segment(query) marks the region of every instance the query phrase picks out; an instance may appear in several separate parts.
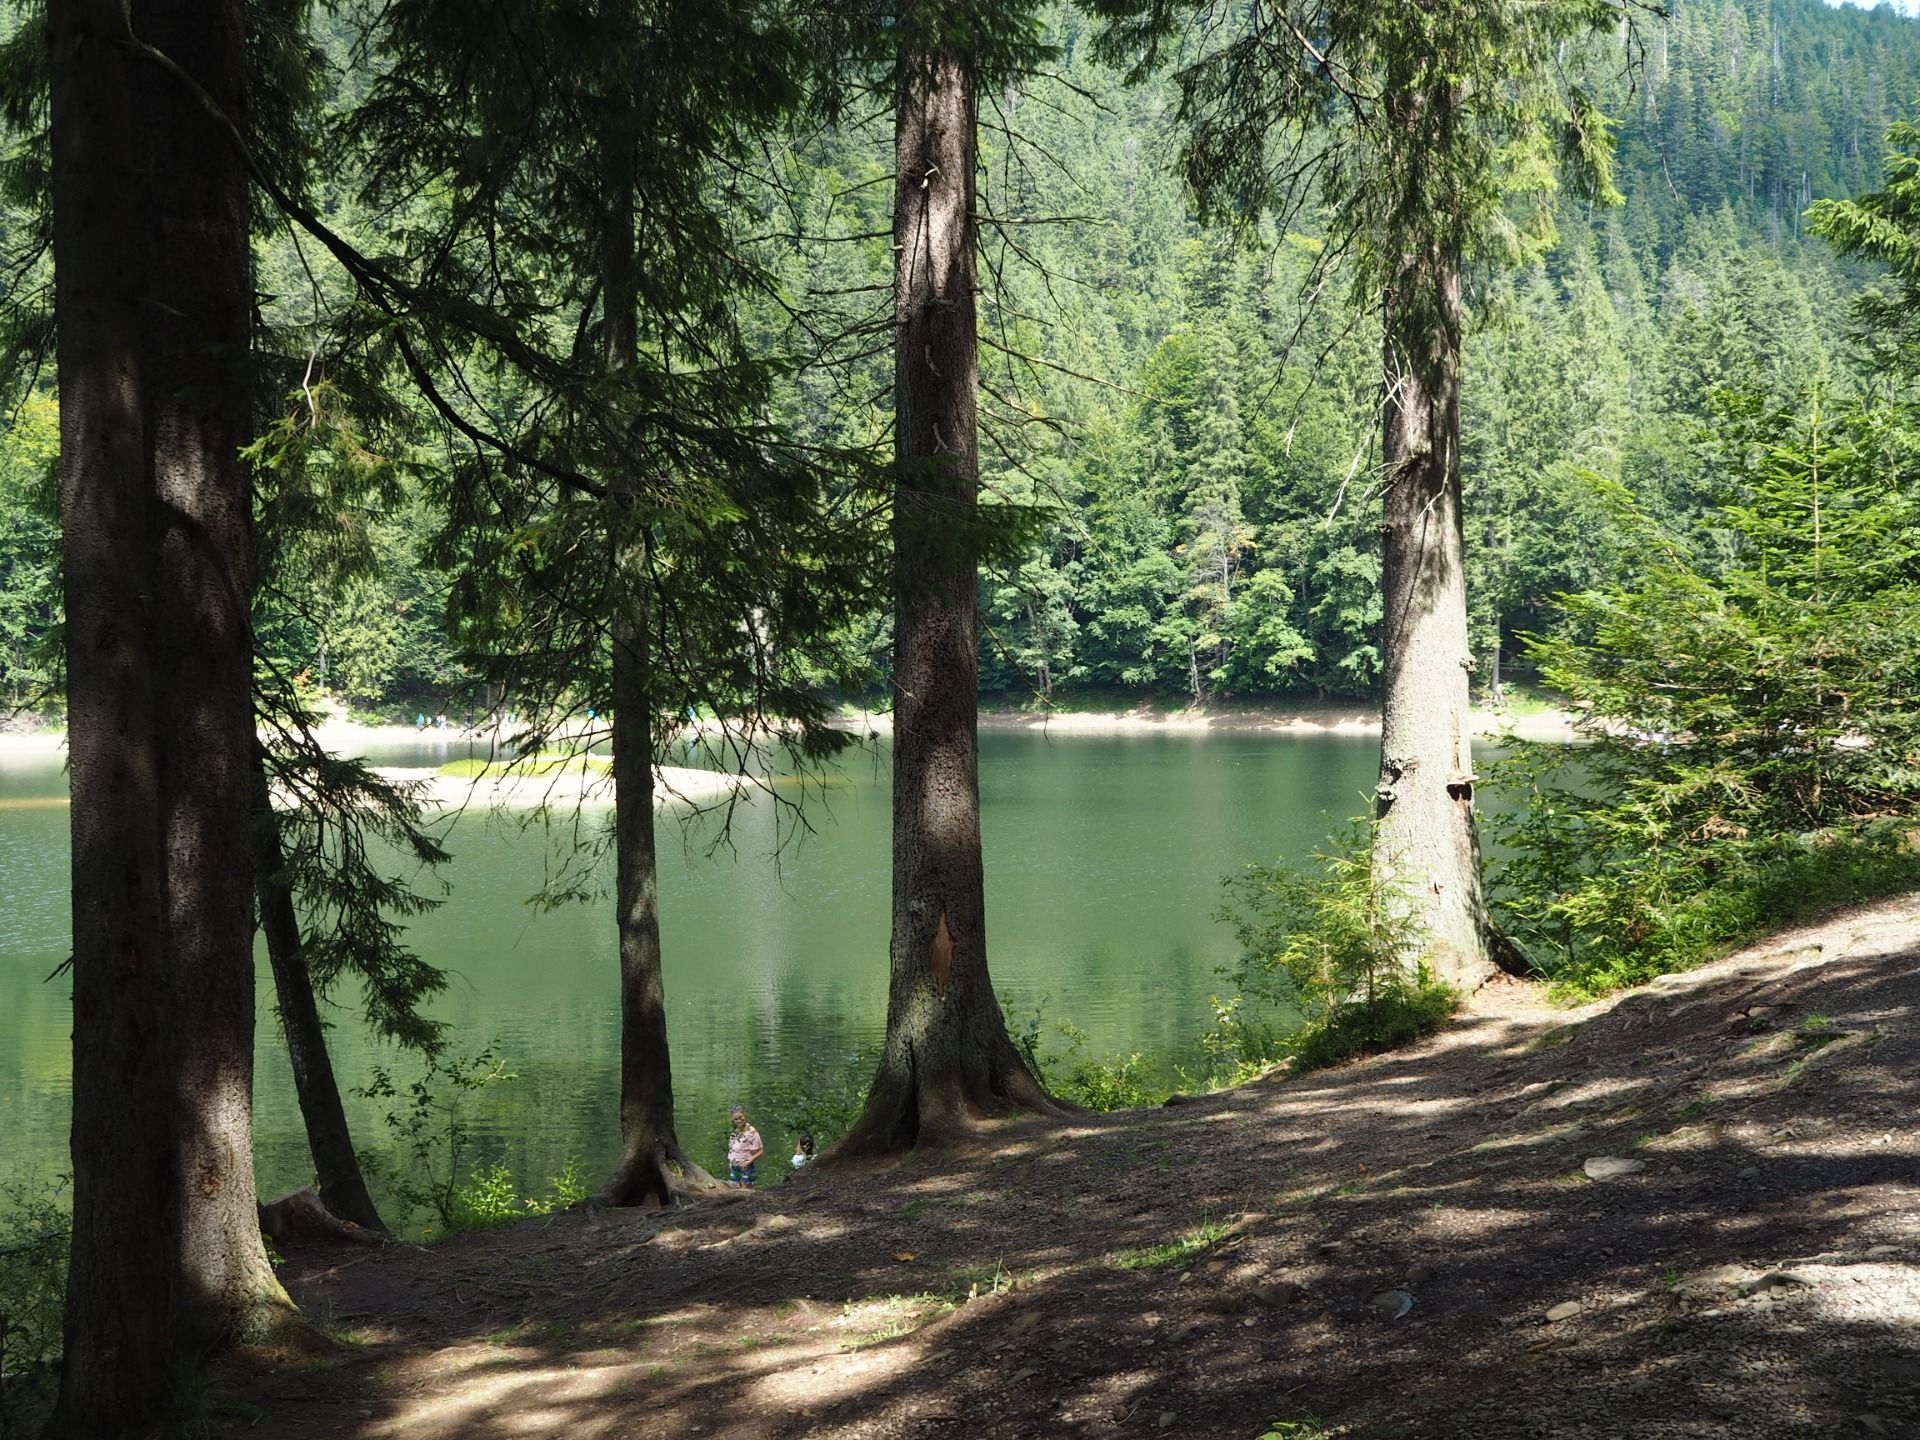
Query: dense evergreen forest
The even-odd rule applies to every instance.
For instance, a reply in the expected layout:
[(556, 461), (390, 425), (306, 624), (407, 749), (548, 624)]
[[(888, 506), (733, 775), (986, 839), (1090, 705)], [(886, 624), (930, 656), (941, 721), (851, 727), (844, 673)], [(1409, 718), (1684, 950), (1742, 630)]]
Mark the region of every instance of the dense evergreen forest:
[[(1376, 319), (1302, 297), (1319, 249), (1312, 227), (1240, 238), (1195, 224), (1174, 163), (1176, 98), (1165, 78), (1131, 88), (1095, 58), (1087, 21), (1057, 15), (1058, 61), (982, 101), (983, 481), (999, 499), (1045, 507), (1044, 525), (1021, 558), (987, 567), (982, 582), (981, 686), (1016, 698), (1078, 684), (1179, 697), (1368, 695), (1379, 681)], [(1629, 562), (1593, 481), (1618, 481), (1646, 508), (1685, 527), (1726, 497), (1699, 444), (1715, 390), (1731, 387), (1786, 405), (1816, 384), (1841, 393), (1877, 383), (1843, 338), (1846, 301), (1870, 276), (1803, 231), (1809, 202), (1868, 191), (1879, 178), (1888, 124), (1920, 88), (1920, 28), (1886, 9), (1682, 0), (1633, 54), (1607, 54), (1599, 108), (1617, 121), (1617, 208), (1562, 198), (1557, 243), (1515, 270), (1476, 283), (1463, 403), (1473, 639), (1479, 688), (1494, 687), (1521, 634), (1550, 626), (1549, 598), (1620, 573)], [(765, 350), (797, 365), (772, 398), (779, 415), (838, 445), (871, 444), (887, 426), (886, 355), (871, 325), (887, 279), (890, 123), (853, 114), (816, 128), (738, 187), (783, 292), (753, 322)], [(295, 564), (261, 618), (260, 635), (275, 663), (362, 708), (392, 714), (473, 705), (482, 692), (446, 634), (447, 577), (430, 559), (431, 488), (416, 478), (430, 454), (386, 453), (366, 537), (374, 565)], [(49, 399), (31, 391), (15, 409), (0, 456), (0, 690), (18, 702), (42, 697), (55, 671), (42, 640), (55, 620)], [(297, 255), (284, 240), (269, 242), (265, 285), (282, 319), (297, 325), (311, 305)], [(885, 616), (878, 609), (843, 633), (874, 688), (886, 678)], [(338, 99), (365, 89), (342, 26), (329, 50)], [(345, 174), (321, 177), (353, 230), (379, 235)], [(783, 306), (812, 311), (798, 329)]]

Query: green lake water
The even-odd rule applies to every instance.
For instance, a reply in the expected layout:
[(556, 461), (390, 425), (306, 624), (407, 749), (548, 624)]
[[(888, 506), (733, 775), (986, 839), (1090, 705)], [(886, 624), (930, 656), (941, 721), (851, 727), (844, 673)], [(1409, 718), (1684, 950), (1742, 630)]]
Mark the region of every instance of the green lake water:
[[(990, 965), (1011, 1011), (1080, 1025), (1095, 1055), (1136, 1053), (1167, 1066), (1189, 1055), (1234, 947), (1229, 928), (1215, 921), (1221, 877), (1251, 861), (1306, 857), (1341, 818), (1361, 811), (1376, 774), (1378, 741), (1367, 736), (1243, 734), (1094, 737), (988, 732), (981, 737)], [(890, 783), (885, 757), (861, 752), (804, 802), (812, 832), (776, 848), (781, 811), (762, 797), (735, 814), (733, 854), (704, 855), (706, 830), (661, 824), (661, 907), (679, 1133), (698, 1159), (721, 1161), (727, 1104), (764, 1102), (776, 1077), (797, 1077), (878, 1037), (885, 1013)], [(574, 1156), (595, 1182), (617, 1153), (617, 981), (611, 904), (603, 900), (538, 914), (526, 905), (549, 859), (541, 836), (474, 809), (451, 830), (448, 902), (410, 925), (410, 943), (454, 978), (434, 1012), (451, 1023), (460, 1054), (494, 1042), (519, 1079), (486, 1091), (477, 1110), (477, 1157), (506, 1162), (529, 1190)], [(0, 1182), (49, 1179), (64, 1171), (69, 1109), (69, 993), (64, 977), (46, 981), (68, 952), (68, 818), (59, 764), (0, 760)], [(262, 959), (256, 1126), (258, 1180), (273, 1195), (311, 1179), (292, 1083), (271, 1015), (271, 979)], [(331, 1038), (344, 1089), (384, 1061), (404, 1080), (411, 1064), (368, 1039), (343, 994)], [(383, 1106), (348, 1095), (348, 1115), (361, 1145), (379, 1142)], [(377, 764), (432, 765), (448, 757), (446, 745), (379, 751)], [(762, 1114), (769, 1159), (782, 1168), (791, 1138)]]

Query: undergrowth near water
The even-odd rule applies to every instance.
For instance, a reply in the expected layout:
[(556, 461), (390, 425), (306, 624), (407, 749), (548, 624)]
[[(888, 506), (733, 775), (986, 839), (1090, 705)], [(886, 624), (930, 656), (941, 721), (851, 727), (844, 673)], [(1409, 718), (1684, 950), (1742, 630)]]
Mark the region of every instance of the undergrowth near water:
[[(1230, 897), (1216, 917), (1233, 926), (1242, 953), (1221, 971), (1232, 993), (1212, 999), (1213, 1023), (1198, 1038), (1190, 1066), (1157, 1067), (1139, 1054), (1095, 1057), (1088, 1034), (1070, 1021), (1048, 1020), (1044, 999), (1021, 1015), (1003, 1001), (1009, 1037), (1050, 1093), (1095, 1112), (1158, 1105), (1175, 1092), (1227, 1088), (1282, 1069), (1298, 1074), (1402, 1046), (1433, 1031), (1454, 1011), (1459, 997), (1419, 960), (1419, 931), (1407, 901), (1375, 878), (1372, 823), (1357, 819), (1307, 867), (1253, 865), (1225, 882)], [(1536, 745), (1493, 767), (1510, 787), (1522, 776), (1540, 792), (1501, 833), (1507, 851), (1496, 901), (1512, 928), (1538, 945), (1549, 924), (1582, 936), (1583, 962), (1553, 968), (1558, 989), (1575, 995), (1613, 989), (1711, 959), (1771, 928), (1832, 908), (1920, 885), (1920, 863), (1904, 823), (1886, 821), (1843, 834), (1785, 836), (1723, 848), (1701, 843), (1681, 850), (1691, 881), (1648, 854), (1643, 863), (1594, 866), (1594, 820), (1541, 779), (1548, 769), (1580, 765), (1582, 752)], [(768, 1108), (787, 1130), (815, 1134), (823, 1149), (857, 1117), (878, 1057), (874, 1046), (814, 1064), (803, 1076), (774, 1083)], [(1553, 891), (1563, 876), (1580, 876), (1583, 889)], [(1523, 912), (1536, 917), (1525, 927), (1512, 924)]]
[[(1050, 1021), (1046, 1018), (1044, 998), (1022, 1019), (1009, 1021), (1009, 1036), (1033, 1073), (1053, 1095), (1089, 1110), (1106, 1111), (1159, 1104), (1173, 1089), (1173, 1076), (1156, 1072), (1136, 1052), (1120, 1058), (1095, 1057), (1087, 1052), (1091, 1039), (1083, 1029), (1069, 1021)], [(1011, 1017), (1014, 1011), (1003, 1000), (1002, 1011)]]
[(859, 1115), (880, 1058), (880, 1045), (876, 1042), (812, 1059), (800, 1074), (776, 1077), (768, 1086), (759, 1104), (790, 1136), (813, 1135), (817, 1152), (823, 1152), (850, 1128)]
[(1406, 903), (1373, 875), (1373, 826), (1358, 819), (1308, 866), (1253, 866), (1225, 881), (1230, 899), (1216, 917), (1234, 926), (1241, 956), (1219, 972), (1233, 983), (1230, 996), (1212, 998), (1213, 1024), (1197, 1039), (1192, 1065), (1160, 1070), (1138, 1054), (1101, 1058), (1088, 1054), (1089, 1036), (1070, 1022), (1047, 1022), (1043, 1003), (1009, 1026), (1009, 1036), (1049, 1091), (1097, 1112), (1156, 1105), (1175, 1092), (1232, 1087), (1284, 1067), (1296, 1074), (1398, 1046), (1433, 1030), (1453, 1011), (1458, 997), (1418, 961), (1418, 933)]
[(0, 1188), (0, 1436), (12, 1436), (23, 1413), (48, 1397), (52, 1390), (62, 1346), (62, 1315), (71, 1241), (71, 1220), (66, 1181), (47, 1186), (15, 1184)]
[(1840, 908), (1920, 888), (1920, 862), (1906, 821), (1884, 821), (1853, 830), (1699, 842), (1673, 853), (1643, 852), (1638, 864), (1594, 867), (1591, 852), (1578, 869), (1543, 884), (1519, 872), (1539, 857), (1516, 851), (1494, 892), (1496, 914), (1522, 936), (1526, 952), (1557, 993), (1569, 999), (1591, 998), (1710, 962), (1779, 928)]
[(1233, 1083), (1285, 1061), (1297, 1072), (1316, 1069), (1400, 1045), (1432, 1030), (1452, 1012), (1458, 997), (1420, 960), (1420, 931), (1405, 896), (1378, 879), (1374, 863), (1375, 830), (1367, 820), (1356, 820), (1308, 867), (1255, 865), (1225, 882), (1230, 898), (1218, 917), (1233, 926), (1241, 947), (1240, 959), (1224, 971), (1235, 983), (1235, 995), (1214, 1001), (1215, 1025), (1202, 1042), (1214, 1083)]
[(396, 1154), (370, 1150), (361, 1152), (362, 1168), (403, 1210), (389, 1219), (405, 1228), (424, 1215), (422, 1238), (482, 1229), (560, 1210), (585, 1198), (587, 1191), (577, 1159), (569, 1158), (559, 1174), (547, 1178), (543, 1192), (523, 1192), (511, 1168), (501, 1161), (483, 1165), (474, 1155), (473, 1108), (481, 1092), (518, 1080), (491, 1045), (471, 1056), (457, 1059), (438, 1049), (426, 1053), (419, 1075), (400, 1086), (387, 1066), (374, 1066), (368, 1083), (353, 1092), (361, 1097), (390, 1102), (384, 1122)]

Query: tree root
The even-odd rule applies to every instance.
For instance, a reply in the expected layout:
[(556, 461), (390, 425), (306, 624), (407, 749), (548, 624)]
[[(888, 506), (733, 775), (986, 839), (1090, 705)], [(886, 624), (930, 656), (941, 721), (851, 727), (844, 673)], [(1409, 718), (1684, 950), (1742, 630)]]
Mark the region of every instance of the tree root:
[(1485, 941), (1488, 955), (1499, 971), (1511, 976), (1526, 979), (1539, 978), (1542, 972), (1511, 937), (1499, 927), (1489, 922), (1486, 927)]
[(664, 1208), (723, 1191), (726, 1187), (705, 1169), (685, 1155), (676, 1142), (664, 1137), (656, 1137), (652, 1146), (643, 1152), (627, 1154), (599, 1192), (584, 1203), (588, 1209), (633, 1207), (650, 1203)]
[(387, 1243), (390, 1237), (350, 1221), (340, 1219), (329, 1210), (313, 1188), (305, 1187), (258, 1206), (260, 1230), (278, 1246), (307, 1241), (339, 1241), (376, 1246)]
[(890, 1079), (884, 1071), (877, 1077), (862, 1113), (851, 1129), (821, 1159), (839, 1160), (899, 1153), (909, 1149), (936, 1147), (975, 1138), (984, 1132), (985, 1122), (1017, 1112), (1063, 1119), (1082, 1113), (1079, 1108), (1046, 1092), (1017, 1055), (995, 1066), (990, 1074), (953, 1075), (943, 1084), (921, 1083), (910, 1051), (906, 1076)]

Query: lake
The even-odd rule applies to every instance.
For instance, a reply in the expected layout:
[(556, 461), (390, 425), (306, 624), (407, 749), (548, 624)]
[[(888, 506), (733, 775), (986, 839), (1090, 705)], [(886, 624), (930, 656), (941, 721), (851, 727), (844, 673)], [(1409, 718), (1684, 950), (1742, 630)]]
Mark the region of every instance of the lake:
[[(988, 731), (980, 738), (990, 966), (1013, 1015), (1078, 1024), (1096, 1055), (1137, 1053), (1167, 1067), (1190, 1054), (1235, 943), (1216, 919), (1221, 878), (1250, 862), (1309, 856), (1342, 818), (1362, 811), (1377, 774), (1378, 741), (1370, 736), (1257, 732), (1090, 736)], [(782, 1167), (791, 1139), (764, 1112), (773, 1085), (835, 1064), (882, 1032), (886, 997), (890, 778), (884, 756), (860, 751), (803, 800), (810, 833), (790, 835), (792, 817), (761, 796), (734, 815), (731, 851), (708, 855), (711, 826), (684, 827), (666, 811), (660, 829), (662, 934), (679, 1129), (684, 1144), (711, 1168), (721, 1161), (728, 1103), (758, 1108), (770, 1159)], [(493, 1044), (519, 1078), (484, 1092), (476, 1112), (476, 1156), (509, 1165), (528, 1190), (575, 1157), (595, 1184), (617, 1154), (617, 976), (611, 903), (603, 899), (542, 914), (527, 904), (550, 859), (543, 835), (474, 809), (450, 830), (447, 903), (411, 924), (409, 942), (454, 979), (433, 1012), (451, 1023), (456, 1054)], [(58, 762), (0, 759), (0, 1182), (50, 1179), (65, 1170), (69, 1101), (69, 992), (65, 978), (45, 979), (68, 954), (68, 817)], [(261, 1193), (274, 1195), (312, 1179), (292, 1084), (273, 1019), (271, 978), (261, 958), (256, 1140)], [(417, 1067), (366, 1036), (345, 991), (330, 1034), (343, 1089), (362, 1083), (377, 1063), (406, 1080)], [(385, 1105), (346, 1096), (357, 1143), (379, 1144)], [(377, 751), (380, 765), (434, 765), (448, 757), (446, 744)]]

